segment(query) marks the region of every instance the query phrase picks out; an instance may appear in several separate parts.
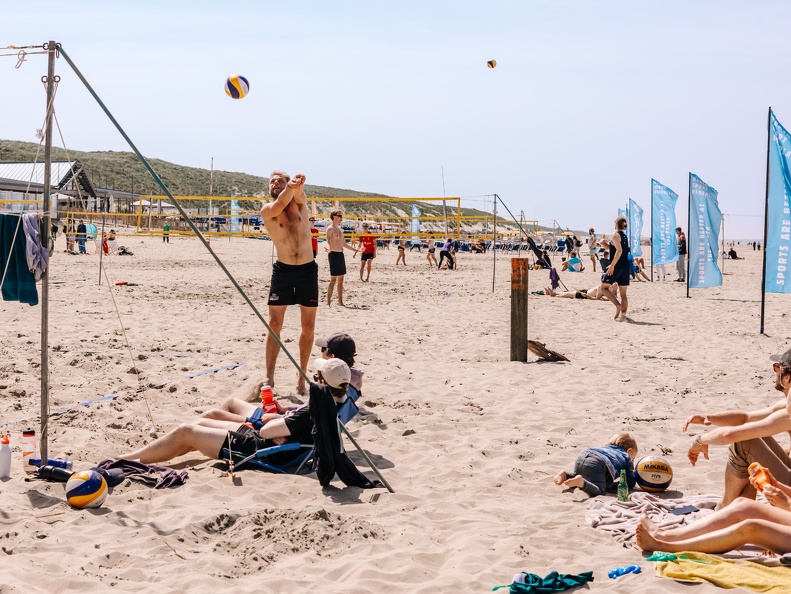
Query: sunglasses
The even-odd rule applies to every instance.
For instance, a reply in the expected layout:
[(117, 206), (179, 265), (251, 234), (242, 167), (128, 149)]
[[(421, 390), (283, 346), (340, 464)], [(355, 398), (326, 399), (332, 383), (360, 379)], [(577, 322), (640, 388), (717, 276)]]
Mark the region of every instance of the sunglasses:
[(329, 349), (326, 347), (320, 347), (321, 349), (321, 353), (329, 352)]
[(774, 364), (773, 362), (773, 369), (776, 373), (780, 371), (781, 365), (779, 362), (775, 362)]

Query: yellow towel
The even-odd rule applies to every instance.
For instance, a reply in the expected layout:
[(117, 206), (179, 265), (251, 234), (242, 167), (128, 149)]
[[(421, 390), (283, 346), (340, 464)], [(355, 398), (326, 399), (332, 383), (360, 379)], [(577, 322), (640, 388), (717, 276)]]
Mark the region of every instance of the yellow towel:
[(770, 567), (744, 560), (730, 560), (704, 553), (690, 552), (677, 553), (689, 558), (670, 562), (659, 562), (655, 564), (657, 575), (674, 579), (696, 582), (709, 582), (725, 589), (744, 587), (759, 592), (778, 594), (786, 594), (791, 592), (791, 568), (782, 566)]

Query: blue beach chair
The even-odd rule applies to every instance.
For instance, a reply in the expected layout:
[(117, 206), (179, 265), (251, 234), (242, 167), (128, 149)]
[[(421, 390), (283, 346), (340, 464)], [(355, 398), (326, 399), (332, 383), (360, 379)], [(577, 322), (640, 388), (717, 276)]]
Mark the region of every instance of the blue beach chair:
[[(225, 460), (233, 460), (234, 469), (251, 469), (262, 470), (279, 474), (300, 474), (305, 467), (311, 472), (315, 471), (316, 460), (314, 444), (286, 443), (286, 444), (259, 449), (254, 454), (246, 456), (236, 452), (230, 452), (226, 446), (221, 451), (221, 458)], [(345, 425), (358, 414), (359, 410), (353, 398), (349, 396), (337, 411), (338, 417)], [(275, 463), (272, 458), (277, 455), (288, 452), (295, 452), (294, 456), (284, 463)]]

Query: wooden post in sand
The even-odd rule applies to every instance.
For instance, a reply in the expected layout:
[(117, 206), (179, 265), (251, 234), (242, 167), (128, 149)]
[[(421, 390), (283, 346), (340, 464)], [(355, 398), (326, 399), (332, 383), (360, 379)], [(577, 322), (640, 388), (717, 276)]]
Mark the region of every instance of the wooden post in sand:
[(512, 258), (511, 263), (511, 350), (510, 361), (516, 361), (527, 362), (528, 340), (528, 258)]

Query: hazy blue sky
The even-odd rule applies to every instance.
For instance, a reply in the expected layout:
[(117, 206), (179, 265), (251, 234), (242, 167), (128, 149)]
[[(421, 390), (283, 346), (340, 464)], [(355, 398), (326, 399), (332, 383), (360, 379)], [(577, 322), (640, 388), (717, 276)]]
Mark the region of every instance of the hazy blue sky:
[[(767, 110), (770, 104), (785, 127), (791, 127), (791, 89), (787, 45), (791, 3), (783, 1), (607, 1), (585, 0), (506, 1), (290, 2), (195, 1), (184, 3), (140, 0), (133, 2), (12, 2), (3, 7), (0, 46), (40, 44), (53, 37), (64, 47), (145, 155), (207, 169), (213, 156), (215, 168), (266, 175), (274, 168), (304, 172), (310, 183), (404, 196), (442, 196), (442, 165), (447, 195), (464, 196), (463, 205), (483, 208), (482, 195), (496, 193), (518, 214), (567, 227), (611, 230), (616, 209), (632, 197), (649, 213), (651, 177), (678, 192), (677, 219), (686, 227), (687, 182), (690, 170), (718, 190), (728, 237), (760, 237), (763, 225)], [(18, 70), (12, 57), (0, 60), (0, 138), (33, 141), (43, 118), (45, 57), (33, 56)], [(126, 145), (61, 58), (56, 66), (62, 78), (56, 108), (67, 146), (79, 150), (126, 150)], [(227, 76), (238, 71), (250, 80), (251, 92), (244, 100), (230, 100), (222, 89)], [(497, 69), (486, 68), (488, 59), (497, 59)]]

